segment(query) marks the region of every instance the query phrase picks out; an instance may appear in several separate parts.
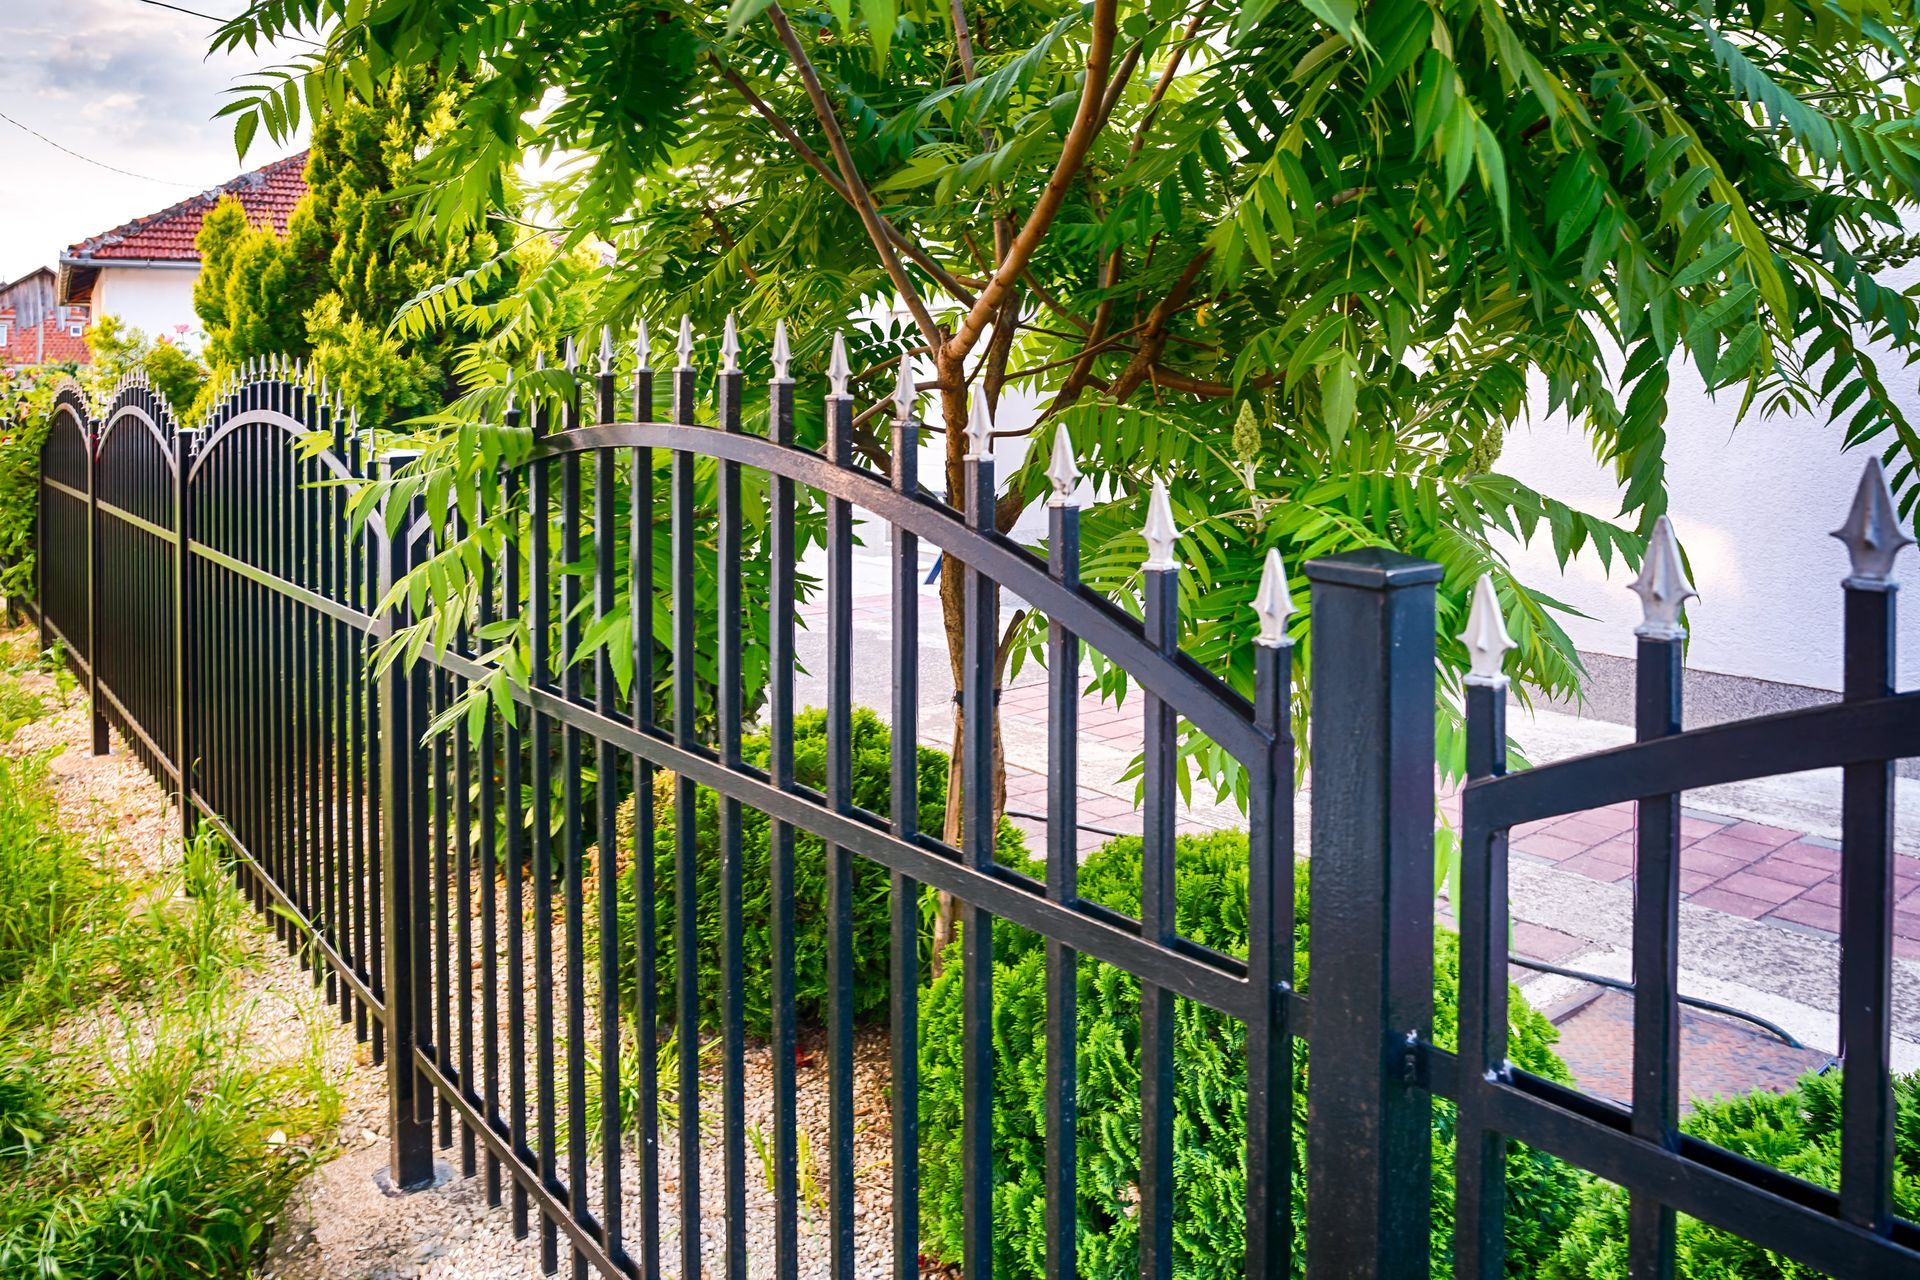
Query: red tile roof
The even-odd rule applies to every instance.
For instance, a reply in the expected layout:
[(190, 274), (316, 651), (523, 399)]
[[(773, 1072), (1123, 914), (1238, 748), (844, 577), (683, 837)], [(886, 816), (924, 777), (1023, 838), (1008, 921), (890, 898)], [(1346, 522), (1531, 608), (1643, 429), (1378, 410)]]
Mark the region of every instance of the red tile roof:
[(307, 191), (304, 175), (307, 153), (303, 151), (240, 176), (220, 186), (145, 217), (135, 219), (69, 247), (62, 256), (63, 265), (128, 260), (153, 261), (198, 261), (200, 255), (195, 243), (203, 218), (225, 195), (237, 196), (252, 222), (271, 221), (276, 232), (284, 232), (293, 207)]

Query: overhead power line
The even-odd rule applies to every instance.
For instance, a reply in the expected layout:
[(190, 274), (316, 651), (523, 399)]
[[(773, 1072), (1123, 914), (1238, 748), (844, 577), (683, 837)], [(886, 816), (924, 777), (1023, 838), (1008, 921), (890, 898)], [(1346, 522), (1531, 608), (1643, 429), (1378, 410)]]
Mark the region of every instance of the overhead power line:
[(117, 174), (151, 182), (187, 189), (199, 189), (196, 185), (146, 175), (109, 164), (70, 148), (1, 111), (0, 118), (59, 151), (89, 164)]
[[(225, 24), (229, 19), (170, 3), (165, 0), (136, 0), (140, 3), (194, 17), (218, 24)], [(283, 38), (318, 47), (325, 47), (320, 42), (287, 32)]]

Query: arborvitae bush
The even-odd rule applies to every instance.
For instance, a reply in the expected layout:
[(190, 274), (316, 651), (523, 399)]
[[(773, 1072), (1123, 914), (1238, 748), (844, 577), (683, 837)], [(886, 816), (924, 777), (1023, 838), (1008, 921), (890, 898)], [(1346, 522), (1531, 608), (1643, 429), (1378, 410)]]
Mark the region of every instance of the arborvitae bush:
[[(1681, 1125), (1686, 1133), (1828, 1189), (1838, 1190), (1841, 1147), (1841, 1073), (1808, 1075), (1784, 1094), (1762, 1091), (1700, 1105)], [(1542, 1274), (1550, 1280), (1614, 1280), (1628, 1276), (1627, 1245), (1628, 1197), (1619, 1186), (1597, 1180)], [(1747, 1240), (1682, 1215), (1677, 1224), (1676, 1275), (1684, 1280), (1817, 1280), (1827, 1274), (1790, 1261)], [(1920, 1075), (1894, 1079), (1896, 1151), (1894, 1193), (1896, 1211), (1910, 1219), (1920, 1214)]]
[[(743, 947), (746, 1027), (757, 1038), (770, 1034), (772, 993), (771, 870), (767, 815), (742, 806)], [(827, 874), (823, 841), (796, 832), (794, 883), (796, 1014), (802, 1025), (824, 1023), (827, 997)], [(717, 1026), (721, 1015), (723, 949), (718, 795), (704, 788), (696, 791), (698, 983), (703, 1024)], [(890, 872), (867, 858), (854, 857), (854, 993), (856, 1018), (864, 1020), (885, 1010), (890, 986)], [(656, 774), (653, 840), (659, 946), (658, 972), (662, 1017), (672, 1018), (677, 992), (674, 786), (671, 774)], [(855, 707), (852, 718), (852, 786), (854, 805), (885, 816), (890, 810), (891, 732), (870, 710)], [(825, 783), (825, 711), (814, 709), (795, 716), (793, 724), (795, 778), (800, 785), (820, 789)], [(924, 822), (938, 824), (945, 810), (947, 754), (924, 746), (917, 749), (919, 811)], [(1025, 866), (1029, 856), (1019, 830), (1003, 819), (997, 835), (997, 859), (1005, 865)], [(741, 751), (748, 765), (765, 770), (770, 752), (766, 734), (745, 738)], [(634, 919), (631, 878), (623, 876), (620, 906), (622, 937), (633, 937)], [(932, 891), (924, 891), (922, 906), (922, 978), (930, 958)], [(631, 971), (623, 979), (631, 995)]]
[[(1138, 1274), (1139, 1068), (1139, 981), (1129, 974), (1083, 957), (1079, 967), (1079, 1051), (1078, 1202), (1080, 1274), (1091, 1280), (1130, 1280)], [(1245, 1025), (1183, 999), (1176, 1006), (1175, 1271), (1185, 1280), (1241, 1280), (1244, 1259)], [(1034, 935), (1003, 923), (996, 928), (994, 1169), (995, 1275), (1039, 1277), (1045, 1273), (1045, 952)], [(962, 1235), (961, 974), (955, 963), (923, 994), (921, 1050), (923, 1248), (943, 1260), (958, 1259)], [(1184, 937), (1241, 957), (1246, 954), (1248, 842), (1241, 832), (1178, 839), (1177, 925)], [(1585, 1176), (1538, 1153), (1515, 1146), (1509, 1153), (1508, 1274), (1536, 1276), (1576, 1211)], [(1124, 836), (1100, 848), (1081, 869), (1081, 896), (1137, 918), (1140, 904), (1140, 839)], [(1435, 1120), (1433, 1205), (1435, 1274), (1450, 1274), (1453, 1136), (1451, 1108), (1438, 1102)], [(1558, 1037), (1550, 1023), (1515, 996), (1508, 1055), (1519, 1066), (1558, 1081), (1569, 1077), (1550, 1047)], [(1458, 938), (1444, 931), (1436, 934), (1435, 1041), (1451, 1047), (1457, 1033)], [(1295, 1042), (1294, 1220), (1303, 1227), (1307, 1050)], [(1306, 987), (1308, 941), (1306, 863), (1296, 865), (1298, 981)], [(1304, 1275), (1300, 1250), (1295, 1249), (1294, 1275)]]

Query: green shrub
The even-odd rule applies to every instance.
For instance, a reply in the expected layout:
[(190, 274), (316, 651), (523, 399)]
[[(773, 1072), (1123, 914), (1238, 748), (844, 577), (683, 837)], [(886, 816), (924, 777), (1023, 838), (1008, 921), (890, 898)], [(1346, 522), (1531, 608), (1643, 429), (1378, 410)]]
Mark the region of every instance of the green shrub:
[[(1079, 1048), (1078, 1211), (1081, 1274), (1092, 1280), (1131, 1280), (1138, 1268), (1139, 982), (1111, 966), (1083, 959), (1079, 968)], [(1184, 999), (1176, 1004), (1175, 1271), (1184, 1280), (1227, 1280), (1241, 1276), (1244, 1251), (1245, 1027), (1238, 1021)], [(1044, 951), (1032, 934), (1002, 925), (995, 934), (995, 1275), (1042, 1276), (1046, 1249), (1044, 1101), (1046, 1081)], [(958, 1258), (962, 1225), (960, 966), (954, 963), (922, 996), (923, 1248), (942, 1260)], [(1248, 846), (1245, 833), (1225, 832), (1177, 841), (1177, 924), (1183, 936), (1229, 954), (1246, 955)], [(1584, 1176), (1537, 1153), (1515, 1147), (1509, 1155), (1509, 1275), (1534, 1276), (1574, 1211)], [(1125, 836), (1102, 847), (1081, 867), (1082, 896), (1135, 917), (1140, 909), (1140, 839)], [(1434, 1274), (1451, 1273), (1452, 1115), (1444, 1104), (1435, 1107)], [(1517, 998), (1513, 1006), (1510, 1057), (1519, 1065), (1558, 1081), (1569, 1077), (1550, 1047), (1557, 1037), (1552, 1025)], [(1443, 931), (1436, 938), (1436, 1043), (1451, 1045), (1456, 1035), (1457, 938)], [(1294, 1045), (1296, 1171), (1305, 1169), (1306, 1050)], [(1298, 981), (1307, 982), (1307, 872), (1305, 862), (1296, 866)], [(1294, 1181), (1294, 1218), (1303, 1222), (1303, 1175)], [(1296, 1249), (1294, 1275), (1305, 1274)]]
[[(770, 860), (767, 815), (742, 808), (742, 858), (746, 1029), (763, 1038), (771, 1029), (771, 976), (772, 969)], [(796, 1014), (803, 1024), (825, 1021), (827, 989), (827, 879), (823, 843), (801, 833), (795, 839), (794, 897)], [(866, 858), (854, 858), (854, 989), (856, 1018), (867, 1018), (884, 1009), (889, 994), (890, 872)], [(718, 796), (700, 788), (696, 802), (699, 987), (703, 1024), (717, 1026), (721, 1011), (723, 957)], [(662, 1014), (671, 1018), (678, 982), (675, 948), (675, 825), (672, 777), (662, 774), (656, 780), (654, 841)], [(855, 805), (885, 815), (890, 807), (890, 729), (869, 710), (856, 707), (852, 719), (852, 786)], [(825, 712), (815, 709), (794, 717), (794, 769), (799, 784), (820, 789), (825, 777)], [(939, 750), (918, 747), (918, 800), (923, 822), (937, 824), (944, 813), (948, 757)], [(1003, 819), (998, 832), (996, 856), (1004, 865), (1025, 866), (1029, 857), (1019, 830)], [(766, 768), (770, 741), (761, 733), (743, 741), (743, 756), (750, 766)], [(631, 937), (634, 920), (630, 878), (624, 876), (620, 910), (622, 936)], [(923, 963), (927, 956), (932, 892), (923, 894)]]
[[(1828, 1189), (1838, 1189), (1841, 1141), (1841, 1073), (1805, 1076), (1786, 1093), (1760, 1091), (1699, 1106), (1681, 1126), (1699, 1138)], [(1619, 1186), (1597, 1180), (1542, 1275), (1554, 1280), (1612, 1280), (1628, 1276), (1627, 1247), (1628, 1197)], [(1684, 1280), (1814, 1280), (1827, 1274), (1791, 1261), (1732, 1234), (1681, 1215), (1677, 1225), (1676, 1275)], [(1893, 1080), (1896, 1106), (1895, 1210), (1908, 1219), (1920, 1214), (1920, 1076), (1906, 1075)]]

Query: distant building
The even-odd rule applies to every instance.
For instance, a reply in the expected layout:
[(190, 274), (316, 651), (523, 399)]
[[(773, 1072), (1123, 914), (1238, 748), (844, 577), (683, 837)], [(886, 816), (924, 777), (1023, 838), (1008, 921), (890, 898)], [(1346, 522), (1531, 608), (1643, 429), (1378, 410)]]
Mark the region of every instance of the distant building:
[(86, 304), (60, 306), (55, 303), (56, 277), (52, 268), (41, 267), (0, 288), (0, 368), (63, 362), (87, 363), (91, 359), (83, 335), (90, 317)]
[(93, 317), (111, 316), (154, 337), (171, 337), (199, 327), (192, 303), (192, 290), (202, 264), (196, 242), (203, 218), (228, 194), (238, 199), (253, 224), (270, 223), (276, 232), (284, 234), (291, 211), (307, 190), (304, 178), (307, 153), (303, 151), (253, 171), (151, 215), (135, 219), (73, 245), (60, 255), (53, 300), (60, 306), (90, 308)]

